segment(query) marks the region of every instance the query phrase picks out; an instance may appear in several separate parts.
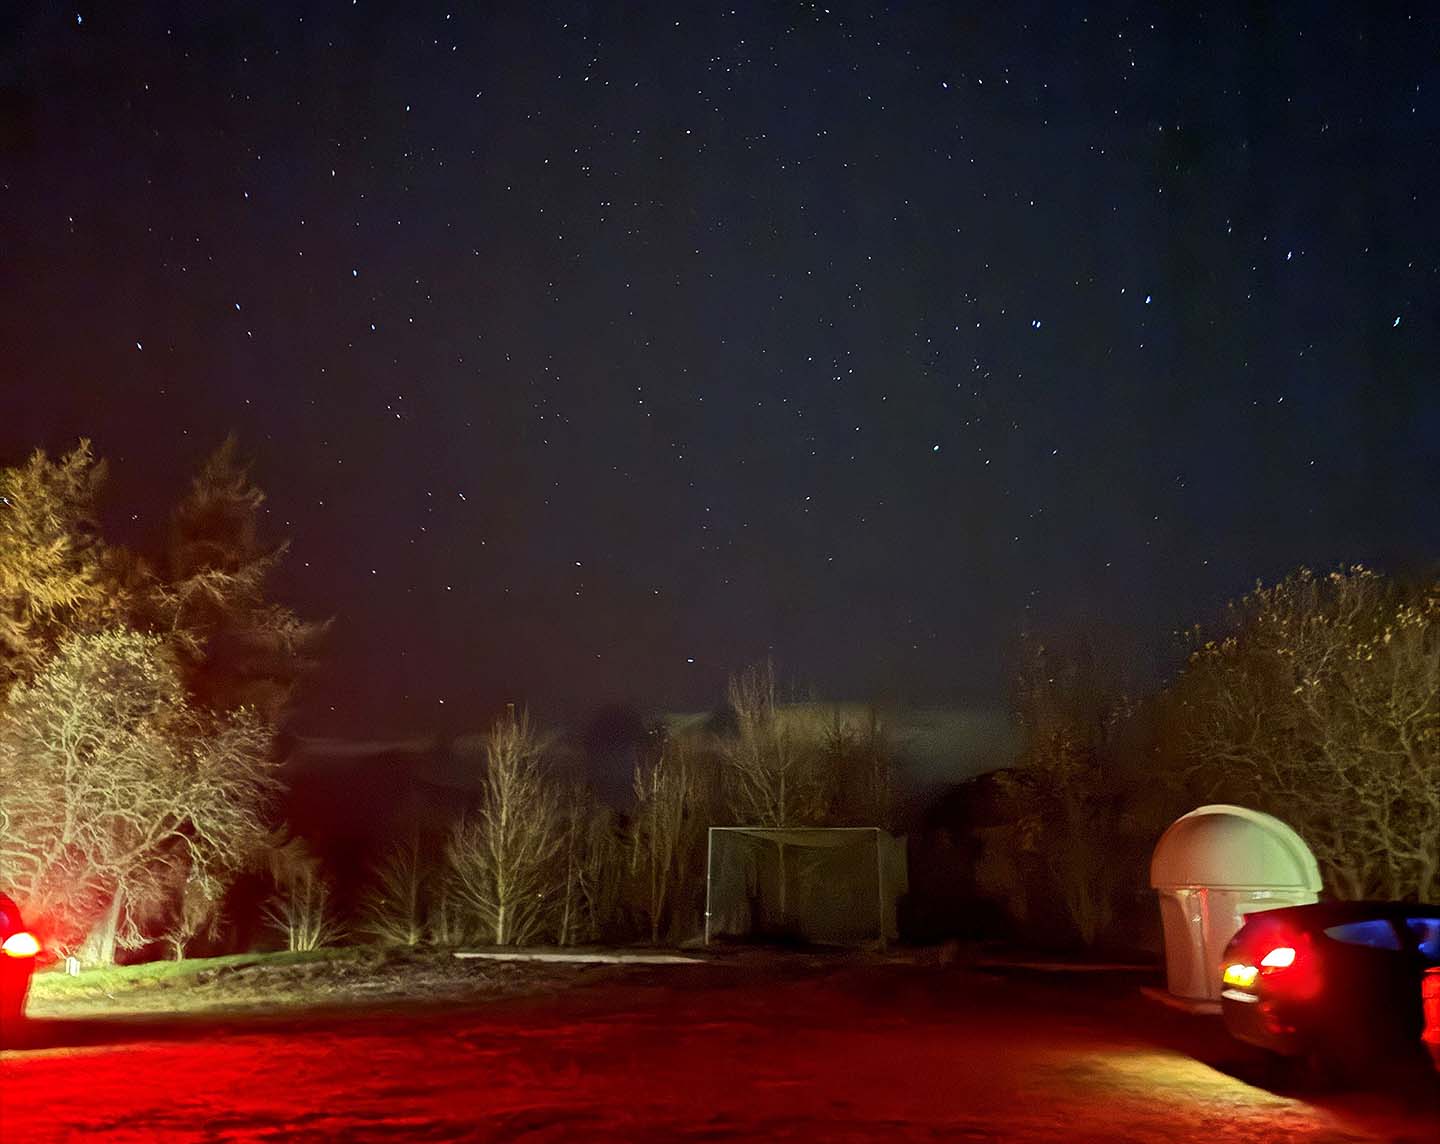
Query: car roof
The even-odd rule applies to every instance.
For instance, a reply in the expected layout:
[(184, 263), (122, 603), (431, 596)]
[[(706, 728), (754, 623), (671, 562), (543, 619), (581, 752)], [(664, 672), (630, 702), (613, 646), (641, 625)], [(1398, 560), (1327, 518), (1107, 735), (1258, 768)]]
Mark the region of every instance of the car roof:
[(1300, 928), (1320, 928), (1349, 921), (1384, 918), (1389, 919), (1401, 919), (1419, 916), (1440, 916), (1440, 905), (1424, 903), (1388, 901), (1364, 900), (1360, 901), (1327, 901), (1255, 912), (1247, 916), (1247, 924), (1256, 921), (1282, 921)]

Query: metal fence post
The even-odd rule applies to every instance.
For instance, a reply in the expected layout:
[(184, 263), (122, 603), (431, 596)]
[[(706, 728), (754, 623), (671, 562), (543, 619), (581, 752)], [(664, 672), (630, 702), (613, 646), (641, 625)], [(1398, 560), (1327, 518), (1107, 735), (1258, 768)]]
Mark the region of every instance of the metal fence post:
[(706, 894), (704, 924), (704, 943), (707, 947), (710, 941), (711, 923), (711, 897), (713, 850), (713, 840), (714, 826), (707, 828)]

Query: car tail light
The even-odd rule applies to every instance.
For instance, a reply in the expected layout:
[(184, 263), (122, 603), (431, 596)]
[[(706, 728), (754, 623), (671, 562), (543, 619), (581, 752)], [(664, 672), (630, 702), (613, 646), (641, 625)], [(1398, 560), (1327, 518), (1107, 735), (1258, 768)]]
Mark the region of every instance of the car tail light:
[(1282, 943), (1271, 946), (1259, 960), (1258, 976), (1268, 995), (1293, 1000), (1310, 1000), (1319, 993), (1321, 985), (1318, 960), (1308, 935), (1303, 934)]
[(0, 950), (6, 955), (13, 958), (26, 958), (35, 957), (40, 951), (40, 943), (34, 935), (26, 931), (20, 931), (10, 935), (0, 946)]
[(1265, 954), (1260, 963), (1261, 969), (1283, 969), (1291, 967), (1296, 959), (1296, 950), (1290, 946), (1277, 946)]
[(1224, 966), (1223, 984), (1248, 996), (1235, 998), (1249, 1001), (1261, 986), (1266, 995), (1294, 1000), (1308, 1000), (1319, 992), (1320, 980), (1315, 957), (1307, 935), (1292, 936), (1271, 934), (1269, 941), (1236, 951), (1240, 955)]
[(1246, 990), (1251, 989), (1259, 973), (1257, 966), (1237, 961), (1226, 966), (1223, 973), (1223, 981), (1226, 986)]

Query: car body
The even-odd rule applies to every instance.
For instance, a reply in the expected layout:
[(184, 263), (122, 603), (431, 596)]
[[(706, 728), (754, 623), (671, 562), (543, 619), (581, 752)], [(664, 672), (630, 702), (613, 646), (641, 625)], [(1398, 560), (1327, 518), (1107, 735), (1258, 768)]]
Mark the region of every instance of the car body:
[(1427, 969), (1440, 965), (1440, 906), (1389, 902), (1325, 902), (1252, 913), (1228, 945), (1222, 964), (1222, 1010), (1227, 1029), (1237, 1038), (1285, 1057), (1324, 1061), (1328, 1067), (1348, 1070), (1420, 1051), (1425, 1022), (1421, 988)]
[(39, 941), (24, 925), (19, 908), (8, 896), (0, 893), (0, 1043), (11, 1043), (19, 1039), (23, 1023), (26, 999), (40, 947)]
[(1440, 1073), (1440, 964), (1426, 969), (1422, 987), (1423, 1008), (1425, 1019), (1424, 1031), (1422, 1038), (1432, 1059), (1436, 1071)]

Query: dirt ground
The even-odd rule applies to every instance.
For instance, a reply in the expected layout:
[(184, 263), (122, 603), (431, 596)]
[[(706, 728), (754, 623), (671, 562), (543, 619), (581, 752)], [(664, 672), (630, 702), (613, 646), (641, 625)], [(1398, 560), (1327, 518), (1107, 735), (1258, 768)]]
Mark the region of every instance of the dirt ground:
[[(38, 1020), (34, 1047), (0, 1057), (0, 1137), (8, 1140), (452, 1140), (603, 1141), (752, 1140), (1165, 1141), (1176, 1144), (1254, 1141), (1440, 1141), (1440, 1089), (1430, 1083), (1312, 1096), (1275, 1092), (1257, 1084), (1257, 1063), (1211, 1020), (1172, 1011), (1140, 997), (1135, 974), (1032, 974), (940, 965), (793, 957), (741, 957), (697, 967), (473, 967), (477, 992), (450, 991), (438, 1001), (396, 999), (311, 1011), (206, 1013), (182, 1019), (155, 1014)], [(497, 973), (507, 974), (512, 995), (497, 999)]]

